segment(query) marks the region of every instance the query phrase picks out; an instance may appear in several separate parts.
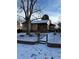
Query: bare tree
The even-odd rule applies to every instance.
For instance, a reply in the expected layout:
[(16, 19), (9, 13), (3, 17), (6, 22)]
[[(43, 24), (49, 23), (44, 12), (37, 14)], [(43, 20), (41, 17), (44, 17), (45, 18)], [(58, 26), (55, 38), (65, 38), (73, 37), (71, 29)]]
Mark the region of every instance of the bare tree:
[(22, 17), (26, 20), (27, 24), (26, 26), (27, 28), (27, 32), (26, 32), (29, 36), (30, 32), (31, 22), (30, 18), (31, 19), (32, 14), (38, 12), (42, 10), (40, 9), (38, 9), (36, 8), (37, 0), (20, 0), (20, 7), (17, 9), (21, 12), (18, 13), (23, 12), (24, 12), (24, 15), (26, 16)]

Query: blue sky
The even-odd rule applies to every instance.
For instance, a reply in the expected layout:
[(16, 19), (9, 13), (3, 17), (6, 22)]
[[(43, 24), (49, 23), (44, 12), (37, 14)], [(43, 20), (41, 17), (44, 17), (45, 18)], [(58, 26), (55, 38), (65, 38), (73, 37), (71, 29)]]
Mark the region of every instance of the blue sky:
[[(44, 12), (41, 14), (48, 14), (51, 20), (56, 22), (59, 21), (59, 17), (61, 16), (61, 0), (38, 0), (38, 4), (42, 10)], [(19, 6), (19, 2), (17, 5)], [(20, 0), (18, 0), (18, 1), (19, 1)]]
[(38, 0), (39, 2), (40, 7), (44, 9), (42, 10), (48, 11), (46, 12), (50, 12), (53, 13), (51, 12), (57, 13), (53, 15), (60, 14), (61, 12), (61, 0), (40, 0), (42, 1)]

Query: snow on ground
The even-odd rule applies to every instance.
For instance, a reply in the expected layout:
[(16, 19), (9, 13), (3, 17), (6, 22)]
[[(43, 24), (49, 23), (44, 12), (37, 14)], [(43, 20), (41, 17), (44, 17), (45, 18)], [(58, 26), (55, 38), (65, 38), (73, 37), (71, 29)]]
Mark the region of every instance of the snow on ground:
[(46, 41), (46, 34), (48, 33), (41, 33), (40, 36), (40, 40), (42, 41)]
[[(33, 36), (29, 36), (25, 34), (27, 33), (18, 33), (17, 36), (17, 40), (28, 41), (33, 41), (31, 42), (36, 41), (38, 40), (38, 36), (36, 34), (32, 33), (30, 34)], [(46, 41), (46, 34), (44, 33), (40, 33), (40, 40)], [(23, 36), (23, 37), (20, 36), (24, 35)]]
[[(46, 41), (46, 35), (48, 34), (48, 42), (51, 43), (56, 43), (61, 44), (61, 40), (60, 33), (56, 33), (56, 34), (55, 36), (53, 32), (49, 32), (51, 33), (42, 33), (40, 35), (40, 40), (42, 41)], [(36, 34), (32, 33), (31, 32), (32, 36), (30, 38), (27, 34), (26, 36), (26, 33), (18, 33), (17, 36), (17, 40), (28, 41), (33, 41), (31, 42), (36, 41), (37, 41), (38, 38)], [(23, 37), (19, 36), (21, 35), (25, 35)]]
[(48, 42), (51, 43), (56, 43), (61, 44), (61, 35), (60, 37), (61, 34), (60, 33), (56, 33), (56, 35), (53, 34), (55, 33), (49, 33), (48, 36)]
[(61, 48), (50, 48), (43, 44), (33, 45), (21, 44), (17, 44), (17, 59), (61, 59)]
[(37, 41), (37, 37), (38, 38), (33, 32), (31, 37), (27, 35), (25, 34), (27, 33), (18, 33), (17, 36), (17, 40), (28, 41), (33, 41), (31, 42), (36, 41)]

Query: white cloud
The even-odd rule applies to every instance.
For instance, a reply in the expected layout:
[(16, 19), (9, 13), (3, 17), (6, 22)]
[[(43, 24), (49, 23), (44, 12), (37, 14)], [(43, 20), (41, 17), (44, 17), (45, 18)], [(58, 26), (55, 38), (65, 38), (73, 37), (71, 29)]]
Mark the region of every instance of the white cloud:
[(52, 23), (53, 23), (57, 24), (60, 20), (60, 17), (59, 19), (60, 16), (49, 16)]

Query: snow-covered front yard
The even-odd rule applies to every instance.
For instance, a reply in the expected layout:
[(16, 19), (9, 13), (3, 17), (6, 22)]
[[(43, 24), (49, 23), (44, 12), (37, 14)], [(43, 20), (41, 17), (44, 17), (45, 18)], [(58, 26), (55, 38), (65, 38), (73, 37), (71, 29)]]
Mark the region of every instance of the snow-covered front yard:
[[(37, 44), (33, 45), (21, 44), (17, 43), (17, 59), (61, 59), (61, 48), (51, 48), (49, 47), (45, 44)], [(53, 32), (49, 32), (51, 33), (41, 33), (40, 36), (40, 40), (42, 41), (46, 41), (46, 36), (47, 38), (46, 34), (47, 36), (48, 34), (48, 43), (56, 43), (61, 44), (61, 38), (60, 33), (56, 33), (56, 34), (55, 36)], [(31, 36), (26, 35), (26, 33), (18, 33), (17, 36), (17, 40), (28, 41), (33, 42), (38, 41), (38, 38), (36, 34), (34, 33), (30, 33), (33, 35)]]
[(48, 43), (54, 43), (61, 44), (61, 34), (60, 33), (56, 33), (56, 35), (53, 34), (55, 33), (48, 33)]
[(61, 48), (50, 48), (48, 47), (44, 44), (31, 45), (23, 44), (17, 44), (17, 59), (61, 59)]
[[(47, 38), (46, 34), (47, 36), (48, 34), (48, 43), (56, 43), (61, 44), (61, 35), (60, 37), (61, 34), (60, 33), (56, 33), (56, 34), (55, 36), (53, 32), (49, 32), (51, 33), (40, 33), (40, 40), (45, 41), (46, 41), (46, 36)], [(17, 40), (28, 41), (29, 41), (33, 42), (38, 41), (38, 36), (34, 33), (30, 33), (33, 35), (29, 37), (29, 36), (25, 34), (27, 33), (18, 33), (17, 36)], [(22, 35), (23, 35), (23, 36), (22, 37)]]
[(31, 42), (37, 41), (37, 34), (36, 36), (33, 32), (32, 35), (34, 36), (29, 37), (31, 36), (26, 35), (26, 33), (18, 33), (17, 36), (17, 40), (28, 41), (33, 41)]

